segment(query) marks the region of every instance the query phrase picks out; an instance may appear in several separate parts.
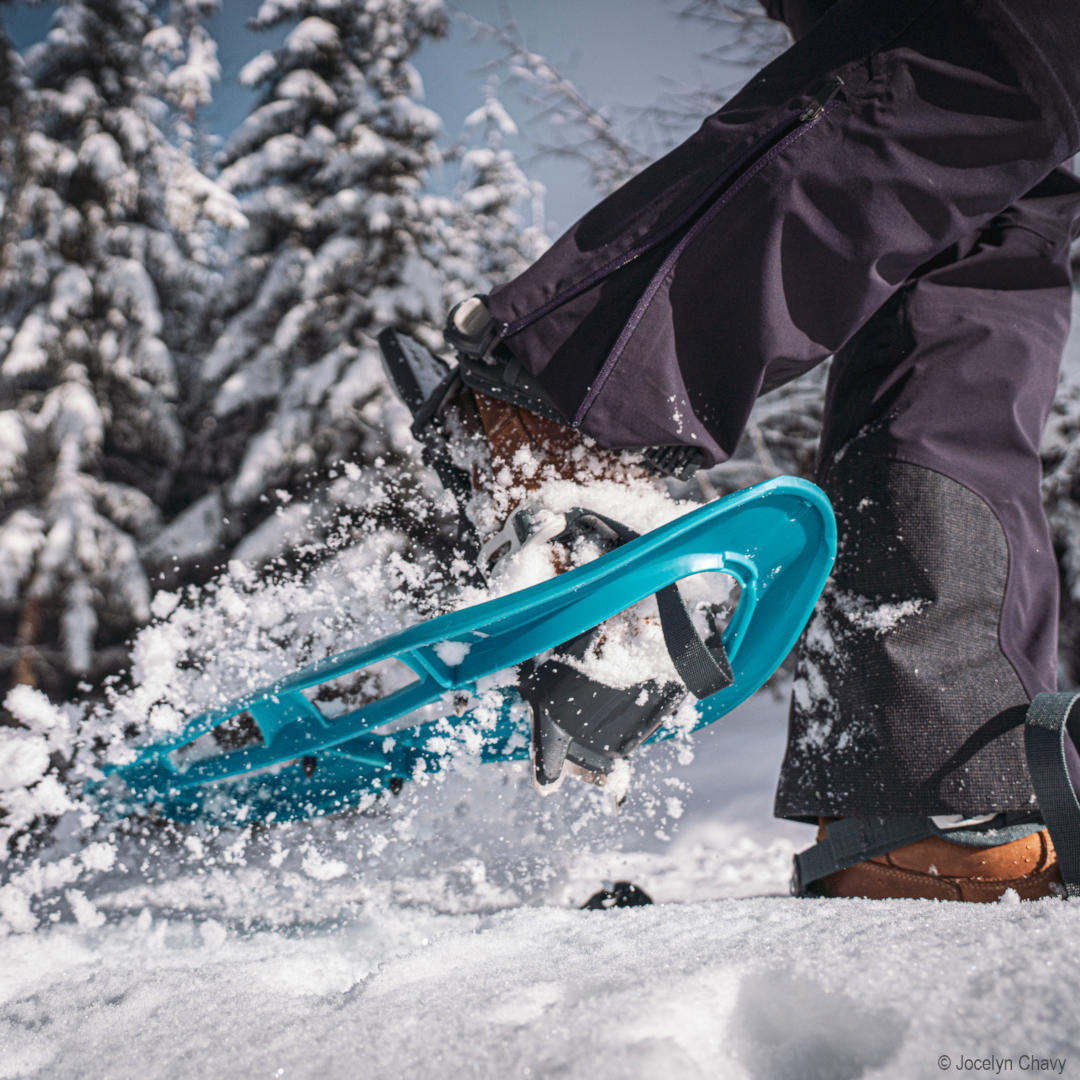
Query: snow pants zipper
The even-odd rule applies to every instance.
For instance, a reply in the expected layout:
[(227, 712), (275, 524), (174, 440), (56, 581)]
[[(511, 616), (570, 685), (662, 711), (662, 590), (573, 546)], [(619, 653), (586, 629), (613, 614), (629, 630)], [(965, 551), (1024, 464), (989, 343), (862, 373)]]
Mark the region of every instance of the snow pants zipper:
[(747, 161), (718, 196), (689, 228), (663, 262), (634, 308), (615, 345), (573, 418), (573, 426), (578, 427), (615, 369), (622, 354), (659, 289), (673, 270), (681, 254), (751, 179), (775, 157), (802, 137), (823, 117), (834, 102), (843, 86), (842, 78), (835, 76), (796, 119), (775, 135), (758, 154)]
[(827, 81), (800, 113), (771, 128), (753, 143), (696, 199), (677, 217), (604, 265), (561, 291), (541, 306), (498, 328), (497, 337), (504, 340), (527, 328), (681, 232), (685, 231), (656, 273), (637, 304), (591, 389), (573, 419), (573, 426), (578, 426), (613, 369), (625, 346), (656, 292), (686, 246), (724, 209), (747, 182), (776, 156), (799, 139), (825, 115), (836, 102), (844, 83), (838, 75)]

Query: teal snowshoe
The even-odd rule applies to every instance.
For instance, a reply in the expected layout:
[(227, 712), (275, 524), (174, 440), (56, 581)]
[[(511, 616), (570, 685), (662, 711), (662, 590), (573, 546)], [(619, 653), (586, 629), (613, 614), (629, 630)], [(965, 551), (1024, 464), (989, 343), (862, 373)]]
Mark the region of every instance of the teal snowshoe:
[[(835, 521), (826, 495), (805, 480), (781, 477), (707, 504), (641, 536), (606, 515), (582, 506), (539, 522), (523, 509), (503, 529), (510, 546), (586, 538), (604, 554), (529, 588), (431, 619), (375, 642), (313, 662), (294, 674), (192, 718), (176, 736), (136, 748), (132, 762), (111, 768), (102, 792), (122, 813), (147, 808), (167, 819), (224, 823), (308, 817), (362, 804), (417, 775), (446, 768), (460, 751), (485, 762), (532, 758), (534, 779), (541, 789), (552, 789), (569, 770), (601, 782), (635, 747), (676, 732), (664, 723), (692, 697), (697, 701), (685, 730), (711, 723), (751, 696), (776, 670), (801, 634), (831, 570), (836, 544)], [(463, 508), (471, 495), (470, 477), (447, 450), (446, 413), (463, 388), (463, 365), (453, 367), (404, 335), (388, 330), (379, 339), (389, 377), (411, 413), (424, 456)], [(645, 674), (628, 685), (610, 685), (596, 678), (585, 661), (605, 635), (605, 622), (652, 596), (669, 663), (665, 674)], [(326, 708), (326, 686), (377, 667), (395, 660), (408, 671), (407, 684), (339, 711)], [(680, 592), (679, 581), (710, 573), (726, 575), (737, 585), (737, 605), (702, 630)], [(481, 543), (463, 513), (460, 541), (480, 559)], [(686, 475), (688, 460), (657, 453), (651, 463)], [(498, 376), (487, 373), (485, 387), (497, 389)], [(514, 392), (542, 409), (519, 384)]]

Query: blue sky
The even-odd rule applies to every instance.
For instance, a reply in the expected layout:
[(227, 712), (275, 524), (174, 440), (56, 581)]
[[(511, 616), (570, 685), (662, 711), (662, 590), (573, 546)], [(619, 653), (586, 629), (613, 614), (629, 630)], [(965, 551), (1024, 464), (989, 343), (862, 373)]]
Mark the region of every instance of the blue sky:
[[(709, 77), (698, 57), (705, 47), (699, 25), (678, 19), (679, 0), (500, 0), (461, 0), (456, 8), (485, 21), (498, 23), (501, 9), (508, 8), (531, 49), (544, 55), (578, 85), (590, 102), (618, 117), (656, 102), (667, 89)], [(416, 61), (426, 84), (427, 103), (442, 115), (449, 131), (457, 131), (464, 116), (482, 100), (485, 64), (496, 54), (490, 44), (474, 41), (463, 23), (457, 22), (447, 41), (426, 44)], [(552, 224), (565, 228), (597, 199), (582, 169), (561, 159), (535, 159), (526, 142), (520, 153), (530, 175), (544, 182), (548, 189), (547, 210)], [(525, 136), (537, 111), (511, 86), (499, 93)], [(670, 133), (671, 144), (689, 134), (695, 123)]]
[[(698, 60), (701, 52), (718, 42), (703, 35), (700, 25), (677, 18), (681, 0), (458, 0), (453, 8), (489, 22), (501, 22), (505, 9), (516, 20), (531, 49), (541, 53), (575, 81), (591, 102), (632, 123), (632, 109), (654, 103), (668, 88), (710, 80), (731, 81), (739, 72), (720, 73)], [(446, 39), (425, 44), (415, 59), (426, 89), (426, 103), (443, 117), (448, 137), (456, 136), (466, 115), (481, 103), (488, 74), (484, 66), (497, 54), (491, 44), (476, 41), (459, 18)], [(244, 115), (254, 98), (237, 83), (238, 70), (257, 52), (276, 45), (286, 30), (268, 34), (249, 32), (244, 23), (258, 7), (258, 0), (225, 0), (210, 25), (219, 45), (222, 79), (214, 104), (202, 118), (209, 129), (225, 135)], [(546, 185), (548, 226), (555, 232), (567, 226), (597, 199), (580, 167), (556, 158), (536, 158), (526, 135), (536, 122), (536, 111), (515, 88), (506, 85), (499, 94), (525, 136), (516, 149), (529, 174)], [(23, 46), (45, 35), (55, 3), (32, 7), (19, 2), (5, 11), (4, 19), (18, 45)], [(693, 124), (663, 134), (672, 144), (689, 133)]]

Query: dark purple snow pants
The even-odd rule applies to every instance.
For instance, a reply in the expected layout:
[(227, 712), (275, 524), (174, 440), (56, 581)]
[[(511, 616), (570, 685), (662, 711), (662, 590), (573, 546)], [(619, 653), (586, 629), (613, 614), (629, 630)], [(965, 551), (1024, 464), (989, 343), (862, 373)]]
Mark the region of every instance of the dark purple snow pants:
[(1039, 440), (1054, 393), (1069, 316), (1068, 250), (1080, 216), (1080, 184), (1061, 165), (1080, 149), (1080, 1), (1063, 0), (779, 0), (801, 38), (681, 145), (593, 209), (519, 278), (491, 294), (491, 308), (506, 341), (577, 427), (609, 446), (690, 445), (714, 463), (732, 454), (755, 398), (834, 354), (818, 473), (838, 512), (841, 544), (834, 578), (803, 640), (775, 812), (786, 817), (974, 813), (1033, 808), (1022, 746), (1023, 709), (1032, 694), (1056, 687), (1057, 572), (1040, 501)]

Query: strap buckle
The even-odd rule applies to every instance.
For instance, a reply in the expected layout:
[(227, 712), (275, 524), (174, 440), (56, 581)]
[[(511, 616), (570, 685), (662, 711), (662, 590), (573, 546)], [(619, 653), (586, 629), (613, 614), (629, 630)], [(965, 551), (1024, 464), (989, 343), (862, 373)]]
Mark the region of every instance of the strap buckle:
[(499, 531), (480, 546), (480, 558), (484, 566), (491, 568), (500, 560), (516, 555), (527, 544), (552, 542), (565, 534), (569, 527), (568, 515), (529, 507), (521, 507), (510, 516)]

